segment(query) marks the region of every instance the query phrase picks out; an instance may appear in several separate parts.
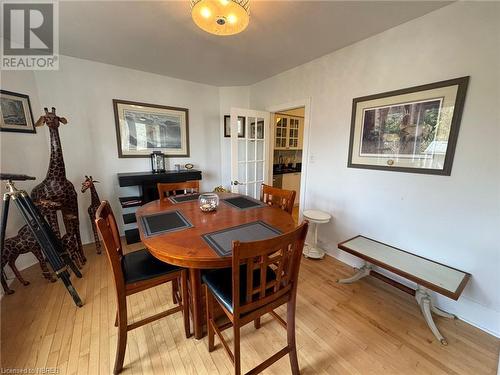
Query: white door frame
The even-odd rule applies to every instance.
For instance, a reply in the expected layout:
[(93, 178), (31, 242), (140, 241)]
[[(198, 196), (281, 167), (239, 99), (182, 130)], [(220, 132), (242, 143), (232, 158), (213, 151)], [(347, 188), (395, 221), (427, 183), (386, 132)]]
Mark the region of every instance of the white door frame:
[[(266, 110), (271, 113), (271, 117), (270, 122), (272, 130), (273, 142), (270, 142), (270, 157), (274, 156), (274, 116), (276, 112), (280, 112), (301, 107), (304, 107), (304, 129), (303, 138), (302, 159), (301, 178), (300, 185), (301, 187), (299, 201), (299, 220), (302, 220), (302, 213), (305, 207), (306, 188), (307, 174), (309, 158), (310, 135), (311, 131), (310, 129), (311, 117), (311, 97), (305, 98), (277, 105), (272, 105), (267, 107)], [(270, 177), (269, 181), (272, 181), (272, 166), (267, 172)]]

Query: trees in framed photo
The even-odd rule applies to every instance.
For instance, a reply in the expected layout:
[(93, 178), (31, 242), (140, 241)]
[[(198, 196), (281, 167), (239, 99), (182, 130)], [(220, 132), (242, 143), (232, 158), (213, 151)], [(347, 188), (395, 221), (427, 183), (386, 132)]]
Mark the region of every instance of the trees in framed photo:
[(189, 155), (189, 131), (188, 109), (158, 105), (135, 102), (113, 99), (119, 158), (140, 157), (149, 158), (152, 151), (161, 151), (167, 156), (185, 157)]
[(450, 175), (466, 93), (469, 77), (462, 77), (455, 79), (353, 99), (349, 152), (348, 159), (348, 167), (418, 173)]
[[(246, 125), (246, 118), (243, 116), (238, 116), (238, 136), (239, 138), (243, 138), (245, 137)], [(224, 137), (229, 137), (231, 136), (231, 132), (230, 115), (225, 115), (224, 118)]]
[(0, 90), (0, 130), (8, 132), (33, 133), (36, 133), (29, 96), (27, 95), (4, 90)]

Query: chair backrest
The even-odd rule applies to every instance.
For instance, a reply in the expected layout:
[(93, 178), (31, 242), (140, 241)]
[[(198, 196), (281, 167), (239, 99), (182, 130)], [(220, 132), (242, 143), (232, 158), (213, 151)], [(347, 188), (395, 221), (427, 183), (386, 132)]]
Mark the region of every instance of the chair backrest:
[(199, 180), (188, 181), (175, 183), (158, 183), (157, 186), (160, 199), (162, 199), (171, 195), (176, 195), (178, 191), (183, 191), (184, 194), (198, 192), (200, 191), (199, 184)]
[[(301, 225), (292, 231), (270, 239), (251, 242), (233, 242), (232, 284), (233, 302), (233, 311), (235, 315), (247, 313), (269, 304), (282, 297), (287, 299), (295, 297), (300, 263), (304, 244), (308, 228), (308, 222), (304, 221)], [(246, 291), (239, 290), (242, 278), (246, 279)], [(246, 274), (241, 274), (241, 264), (246, 265)], [(240, 292), (244, 293), (244, 303), (240, 304)], [(268, 278), (271, 264), (273, 272), (272, 278)]]
[(102, 201), (96, 212), (95, 222), (99, 233), (103, 241), (104, 245), (112, 270), (117, 292), (124, 288), (124, 277), (121, 262), (123, 255), (122, 247), (119, 233), (115, 217), (108, 201)]
[(295, 191), (276, 188), (265, 184), (262, 184), (260, 200), (270, 206), (276, 206), (289, 213), (292, 214), (296, 193)]

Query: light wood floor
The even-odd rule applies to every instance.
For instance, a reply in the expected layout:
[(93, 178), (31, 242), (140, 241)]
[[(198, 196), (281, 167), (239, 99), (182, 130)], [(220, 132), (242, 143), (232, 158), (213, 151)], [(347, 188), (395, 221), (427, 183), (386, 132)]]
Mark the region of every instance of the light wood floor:
[[(339, 285), (334, 281), (353, 272), (350, 268), (328, 256), (324, 261), (303, 260), (300, 276), (297, 312), (297, 336), (299, 363), (303, 375), (314, 374), (495, 374), (498, 361), (499, 340), (461, 321), (450, 321), (436, 317), (438, 325), (450, 343), (445, 347), (437, 343), (424, 321), (412, 297), (373, 278), (367, 278), (354, 285)], [(88, 263), (83, 270), (84, 278), (73, 282), (85, 303), (84, 308), (76, 308), (60, 282), (51, 284), (42, 279), (38, 265), (22, 272), (31, 283), (27, 288), (14, 281), (15, 294), (3, 297), (1, 303), (1, 368), (57, 368), (60, 374), (111, 374), (115, 354), (116, 330), (114, 326), (115, 302), (113, 286), (106, 255), (94, 256), (92, 247), (87, 245)], [(181, 315), (176, 314), (130, 332), (125, 360), (124, 374), (231, 374), (231, 364), (219, 342), (214, 353), (208, 354), (206, 340), (184, 339)], [(262, 329), (254, 330), (252, 323), (242, 330), (242, 370), (247, 371), (286, 344), (285, 331), (269, 317), (264, 317)], [(129, 298), (129, 313), (133, 320), (161, 310), (172, 303), (169, 286), (161, 286)], [(265, 374), (289, 374), (291, 370), (286, 356), (268, 369)], [(231, 332), (227, 331), (226, 337), (231, 337)]]

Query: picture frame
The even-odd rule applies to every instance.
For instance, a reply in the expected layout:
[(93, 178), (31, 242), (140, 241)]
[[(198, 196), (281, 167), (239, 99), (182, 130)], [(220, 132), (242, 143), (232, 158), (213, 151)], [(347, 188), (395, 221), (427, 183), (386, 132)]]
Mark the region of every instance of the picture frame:
[[(243, 116), (238, 116), (238, 137), (241, 138), (245, 138), (246, 124), (246, 118)], [(225, 115), (224, 118), (224, 137), (231, 137), (231, 132), (230, 115)]]
[(29, 96), (24, 94), (4, 90), (0, 90), (0, 131), (8, 132), (29, 133), (36, 133), (36, 130)]
[(118, 154), (119, 158), (150, 158), (151, 153), (155, 151), (162, 151), (166, 156), (177, 157), (189, 157), (189, 109), (116, 99), (113, 99), (113, 103), (117, 140)]
[(469, 76), (457, 78), (373, 95), (353, 98), (348, 160), (348, 168), (357, 168), (440, 175), (450, 176), (468, 84)]

